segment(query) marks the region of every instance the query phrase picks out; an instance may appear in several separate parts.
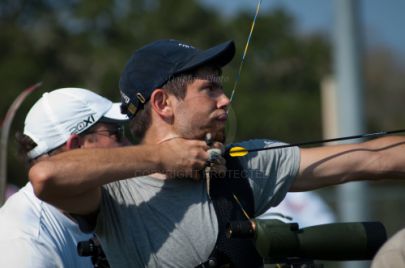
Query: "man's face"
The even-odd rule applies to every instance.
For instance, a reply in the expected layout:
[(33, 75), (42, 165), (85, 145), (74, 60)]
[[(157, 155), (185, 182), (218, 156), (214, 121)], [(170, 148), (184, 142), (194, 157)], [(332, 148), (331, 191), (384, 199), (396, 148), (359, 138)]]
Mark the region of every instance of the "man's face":
[(175, 99), (174, 112), (174, 128), (178, 135), (185, 138), (191, 138), (204, 139), (207, 133), (211, 133), (214, 140), (224, 142), (225, 138), (225, 125), (227, 118), (227, 108), (229, 104), (229, 99), (225, 94), (220, 80), (221, 78), (218, 70), (208, 67), (204, 67), (197, 70), (196, 77), (187, 87), (186, 94), (184, 99)]

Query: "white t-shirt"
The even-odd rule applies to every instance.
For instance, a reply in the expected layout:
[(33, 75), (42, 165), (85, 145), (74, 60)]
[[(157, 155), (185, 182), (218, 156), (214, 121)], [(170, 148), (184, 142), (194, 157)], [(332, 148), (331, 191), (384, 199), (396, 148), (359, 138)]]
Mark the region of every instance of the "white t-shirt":
[(5, 204), (0, 209), (0, 267), (37, 268), (53, 268), (57, 267), (86, 268), (93, 267), (90, 257), (82, 257), (78, 255), (76, 248), (78, 242), (91, 239), (92, 235), (82, 233), (74, 222), (54, 207), (40, 200), (34, 195), (32, 185), (28, 183), (23, 188), (9, 198)]
[[(195, 181), (184, 179), (159, 180), (148, 176), (119, 181), (104, 186), (103, 198), (96, 228), (96, 232), (106, 254), (111, 267), (166, 267), (185, 268), (194, 267), (202, 262), (206, 261), (216, 242), (218, 234), (218, 226), (216, 213), (212, 201), (208, 196), (205, 181)], [(299, 151), (297, 147), (257, 152), (240, 158), (244, 173), (248, 179), (254, 196), (256, 216), (262, 214), (271, 206), (277, 205), (284, 197), (298, 172), (299, 166)], [(266, 146), (281, 145), (271, 141), (255, 140), (239, 144), (246, 148), (260, 148)]]

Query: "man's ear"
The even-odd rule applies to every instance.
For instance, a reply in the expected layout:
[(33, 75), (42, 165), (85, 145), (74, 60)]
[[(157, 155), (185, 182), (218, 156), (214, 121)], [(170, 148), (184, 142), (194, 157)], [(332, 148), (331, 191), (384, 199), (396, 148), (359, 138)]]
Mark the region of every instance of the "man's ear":
[(167, 119), (171, 118), (173, 114), (173, 109), (171, 101), (167, 92), (162, 89), (155, 89), (152, 94), (150, 99), (151, 107), (161, 118)]
[(68, 151), (69, 150), (80, 148), (82, 145), (82, 140), (79, 135), (75, 134), (71, 134), (66, 143), (66, 147)]

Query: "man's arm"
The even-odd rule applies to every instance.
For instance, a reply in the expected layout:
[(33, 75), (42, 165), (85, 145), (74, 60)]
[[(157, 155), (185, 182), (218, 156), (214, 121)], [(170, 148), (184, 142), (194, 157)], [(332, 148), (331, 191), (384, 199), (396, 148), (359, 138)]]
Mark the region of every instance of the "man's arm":
[(363, 180), (392, 179), (400, 178), (405, 180), (405, 137), (396, 137), (390, 136), (356, 144), (337, 145), (314, 148), (301, 149), (301, 158), (299, 174), (292, 186), (291, 191), (298, 191), (309, 190), (350, 181)]
[(40, 161), (29, 170), (29, 178), (34, 188), (35, 194), (41, 199), (65, 211), (76, 214), (88, 214), (97, 210), (101, 199), (101, 185), (124, 179), (158, 172), (170, 174), (177, 170), (191, 177), (196, 175), (196, 170), (200, 170), (205, 166), (208, 156), (206, 143), (202, 141), (195, 141), (178, 138), (156, 145), (143, 145), (103, 149), (78, 149), (58, 154)]

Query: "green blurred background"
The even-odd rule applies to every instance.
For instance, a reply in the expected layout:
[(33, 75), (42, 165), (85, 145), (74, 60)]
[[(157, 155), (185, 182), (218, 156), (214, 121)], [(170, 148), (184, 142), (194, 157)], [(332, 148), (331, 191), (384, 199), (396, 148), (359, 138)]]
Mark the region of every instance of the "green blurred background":
[[(82, 87), (90, 89), (115, 101), (119, 101), (118, 82), (120, 72), (133, 51), (143, 45), (156, 39), (171, 38), (179, 39), (201, 48), (206, 48), (226, 40), (233, 39), (237, 46), (236, 56), (232, 63), (224, 69), (224, 82), (228, 95), (233, 86), (254, 13), (255, 1), (249, 1), (252, 7), (246, 10), (242, 9), (231, 16), (225, 16), (218, 10), (194, 0), (134, 0), (130, 1), (108, 0), (66, 0), (62, 1), (40, 0), (1, 0), (0, 5), (0, 75), (1, 87), (0, 110), (0, 122), (12, 102), (23, 89), (37, 82), (43, 81), (41, 89), (29, 96), (16, 114), (11, 130), (8, 154), (8, 182), (22, 187), (27, 181), (26, 170), (18, 156), (16, 143), (13, 138), (15, 131), (23, 129), (23, 120), (28, 110), (43, 92), (63, 87)], [(261, 10), (232, 107), (233, 113), (230, 124), (236, 131), (232, 140), (259, 138), (269, 138), (292, 142), (322, 139), (322, 118), (320, 98), (320, 86), (322, 79), (331, 74), (333, 68), (332, 45), (328, 36), (321, 32), (300, 34), (295, 16), (283, 7)], [(366, 132), (404, 128), (405, 122), (403, 102), (405, 98), (405, 63), (385, 46), (363, 50), (363, 65), (365, 88)], [(371, 214), (371, 220), (380, 220), (384, 222), (390, 235), (405, 225), (402, 209), (405, 202), (405, 182), (400, 182), (372, 183), (369, 191)], [(333, 187), (318, 191), (332, 208), (336, 208), (336, 193)]]

